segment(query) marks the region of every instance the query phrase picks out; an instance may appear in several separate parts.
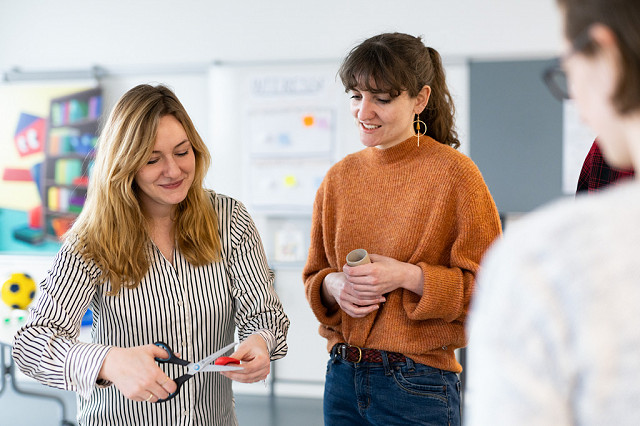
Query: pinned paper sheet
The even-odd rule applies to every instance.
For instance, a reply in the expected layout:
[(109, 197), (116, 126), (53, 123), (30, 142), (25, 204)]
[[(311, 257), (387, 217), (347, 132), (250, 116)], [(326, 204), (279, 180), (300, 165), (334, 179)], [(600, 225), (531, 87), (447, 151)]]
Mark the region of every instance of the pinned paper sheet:
[(250, 195), (250, 201), (253, 206), (268, 207), (300, 207), (311, 208), (316, 192), (326, 172), (331, 167), (330, 159), (257, 159), (252, 162), (248, 182), (254, 183), (247, 188)]
[(276, 109), (254, 110), (250, 112), (249, 117), (250, 157), (262, 157), (312, 155), (330, 155), (334, 143), (335, 133), (332, 125), (334, 114), (333, 110), (324, 108), (311, 111), (307, 109)]
[(286, 262), (301, 261), (305, 259), (304, 246), (304, 235), (302, 231), (292, 224), (285, 224), (284, 226), (276, 231), (274, 235), (274, 260), (281, 262)]
[(304, 126), (309, 127), (313, 126), (315, 121), (313, 116), (311, 115), (307, 115), (303, 117), (303, 120)]

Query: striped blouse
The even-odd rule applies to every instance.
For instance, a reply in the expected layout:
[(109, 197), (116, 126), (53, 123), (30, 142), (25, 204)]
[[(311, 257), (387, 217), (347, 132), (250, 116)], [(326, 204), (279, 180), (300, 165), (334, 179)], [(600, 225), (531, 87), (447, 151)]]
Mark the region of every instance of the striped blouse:
[[(150, 245), (152, 264), (139, 286), (134, 289), (123, 288), (117, 296), (107, 296), (108, 285), (93, 285), (100, 272), (94, 263), (83, 260), (71, 242), (66, 242), (57, 255), (48, 276), (41, 284), (39, 298), (25, 325), (16, 335), (13, 354), (16, 363), (24, 373), (49, 386), (74, 391), (79, 394), (78, 421), (80, 425), (237, 425), (230, 379), (216, 373), (203, 373), (186, 382), (173, 400), (159, 404), (133, 401), (125, 398), (115, 386), (97, 381), (97, 376), (110, 346), (129, 347), (164, 341), (186, 360), (197, 361), (233, 341), (236, 326), (240, 341), (257, 332), (265, 339), (272, 360), (283, 357), (287, 353), (286, 334), (290, 323), (273, 288), (274, 275), (268, 266), (260, 237), (243, 204), (229, 197), (211, 192), (218, 218), (222, 247), (222, 260), (200, 267), (190, 265), (176, 247), (173, 264), (167, 261), (155, 245)], [(90, 343), (78, 342), (81, 318), (88, 307), (94, 312)], [(185, 373), (185, 367), (161, 364), (161, 368), (173, 379)]]

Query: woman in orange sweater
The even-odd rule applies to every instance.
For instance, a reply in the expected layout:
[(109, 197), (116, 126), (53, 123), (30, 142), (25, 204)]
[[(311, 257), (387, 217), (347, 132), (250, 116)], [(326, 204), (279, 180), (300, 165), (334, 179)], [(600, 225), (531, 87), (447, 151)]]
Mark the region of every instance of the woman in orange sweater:
[[(338, 74), (351, 98), (351, 108), (364, 149), (348, 156), (331, 168), (318, 190), (315, 201), (309, 255), (303, 274), (307, 299), (320, 323), (320, 334), (327, 338), (331, 357), (327, 369), (324, 400), (325, 425), (460, 424), (460, 383), (457, 375), (462, 369), (453, 351), (465, 345), (464, 325), (479, 263), (485, 251), (501, 231), (497, 210), (479, 171), (469, 158), (455, 150), (459, 144), (454, 125), (454, 108), (446, 83), (440, 56), (437, 51), (424, 45), (420, 38), (398, 33), (374, 36), (353, 49), (345, 59)], [(345, 265), (346, 254), (359, 247), (369, 252), (372, 263), (353, 267)]]

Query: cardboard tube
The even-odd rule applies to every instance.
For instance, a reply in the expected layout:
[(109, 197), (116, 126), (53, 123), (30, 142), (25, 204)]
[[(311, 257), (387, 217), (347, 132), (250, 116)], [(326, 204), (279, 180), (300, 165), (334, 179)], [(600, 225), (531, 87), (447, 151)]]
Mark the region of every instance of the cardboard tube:
[(348, 266), (356, 266), (371, 263), (369, 256), (367, 251), (363, 249), (357, 249), (350, 252), (346, 257), (346, 262)]

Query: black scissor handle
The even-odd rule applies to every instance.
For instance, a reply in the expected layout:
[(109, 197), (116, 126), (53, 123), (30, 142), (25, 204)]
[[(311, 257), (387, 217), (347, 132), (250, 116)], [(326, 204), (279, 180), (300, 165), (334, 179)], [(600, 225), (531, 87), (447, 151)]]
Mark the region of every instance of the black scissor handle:
[(174, 380), (177, 386), (176, 390), (167, 397), (168, 398), (163, 399), (159, 399), (155, 402), (157, 403), (162, 403), (168, 401), (172, 399), (177, 395), (181, 388), (183, 384), (193, 376), (188, 374), (186, 374), (179, 377)]
[[(190, 364), (189, 362), (175, 356), (173, 350), (164, 342), (159, 341), (154, 343), (157, 346), (163, 349), (168, 353), (167, 357), (155, 357), (155, 360), (160, 363), (168, 363), (181, 365), (186, 366)], [(173, 380), (177, 386), (176, 390), (172, 393), (165, 399), (158, 399), (155, 403), (160, 403), (168, 401), (174, 398), (178, 393), (180, 389), (184, 382), (185, 382), (193, 376), (185, 374)]]
[(162, 363), (170, 363), (185, 366), (189, 365), (190, 363), (180, 358), (175, 356), (173, 350), (164, 342), (159, 341), (154, 343), (157, 346), (163, 349), (167, 352), (168, 356), (164, 358), (160, 357), (155, 357), (155, 361)]

